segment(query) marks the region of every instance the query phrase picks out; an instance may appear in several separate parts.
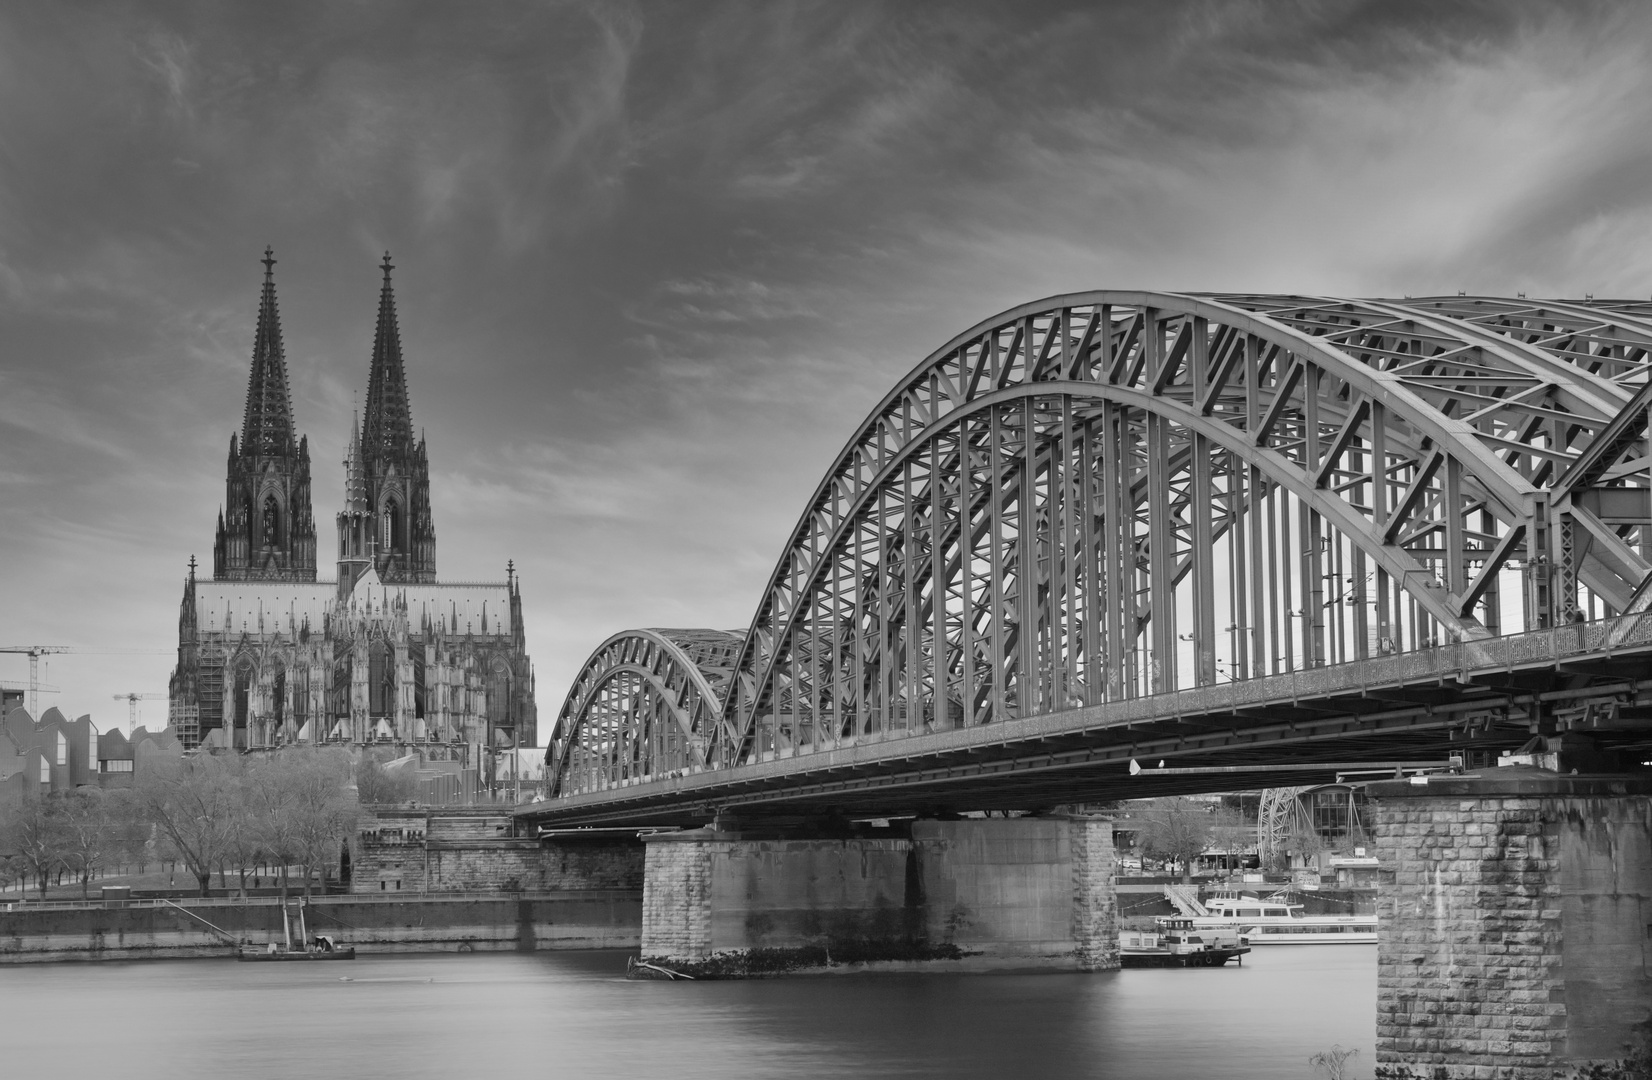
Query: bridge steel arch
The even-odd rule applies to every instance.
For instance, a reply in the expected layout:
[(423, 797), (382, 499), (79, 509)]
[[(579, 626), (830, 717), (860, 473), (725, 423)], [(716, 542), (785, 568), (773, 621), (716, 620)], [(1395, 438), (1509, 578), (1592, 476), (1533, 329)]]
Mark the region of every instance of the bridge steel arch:
[[(1652, 347), (1652, 304), (1586, 305), (1463, 297), (1397, 301), (1108, 291), (1061, 296), (1017, 307), (965, 331), (911, 370), (858, 428), (812, 496), (775, 567), (749, 630), (717, 639), (729, 651), (714, 689), (661, 647), (670, 641), (617, 634), (591, 657), (564, 706), (552, 747), (552, 794), (569, 794), (678, 771), (713, 769), (1341, 663), (1642, 608), (1652, 543), (1645, 440)], [(615, 657), (652, 646), (673, 673)]]
[(681, 774), (704, 763), (706, 747), (719, 723), (732, 659), (744, 636), (738, 631), (645, 629), (617, 633), (601, 644), (584, 665), (565, 701), (555, 729), (567, 737), (553, 740), (551, 770), (567, 788), (585, 790)]

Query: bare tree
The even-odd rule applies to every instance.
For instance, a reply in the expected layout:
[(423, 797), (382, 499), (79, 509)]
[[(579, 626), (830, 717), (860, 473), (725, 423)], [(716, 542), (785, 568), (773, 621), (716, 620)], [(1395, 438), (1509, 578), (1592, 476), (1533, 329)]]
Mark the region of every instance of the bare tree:
[(89, 884), (92, 876), (120, 854), (130, 837), (132, 816), (125, 792), (106, 792), (100, 789), (87, 787), (55, 797), (60, 800), (57, 825), (60, 864), (66, 869), (79, 877), (83, 899), (89, 899)]
[(1306, 866), (1314, 861), (1317, 856), (1330, 849), (1331, 845), (1323, 837), (1310, 821), (1298, 820), (1293, 822), (1287, 841), (1287, 869), (1289, 855), (1294, 854), (1301, 858)]
[[(25, 871), (23, 861), (14, 854), (10, 853), (0, 846), (0, 890), (9, 890), (13, 881), (17, 881), (21, 884)], [(0, 845), (4, 845), (4, 825), (0, 823)]]
[(1247, 822), (1239, 808), (1221, 802), (1210, 807), (1210, 846), (1236, 855), (1254, 846), (1255, 842), (1255, 821)]
[(1329, 1080), (1345, 1080), (1349, 1069), (1348, 1060), (1358, 1055), (1358, 1050), (1354, 1048), (1343, 1048), (1339, 1045), (1334, 1045), (1331, 1049), (1311, 1055), (1308, 1060), (1310, 1066)]
[(235, 782), (239, 795), (232, 803), (225, 817), (225, 837), (220, 875), (224, 865), (236, 867), (238, 874), (238, 890), (244, 899), (247, 895), (248, 871), (268, 855), (262, 818), (263, 809), (261, 797), (263, 786), (260, 782), (260, 776), (270, 770), (266, 762), (253, 758), (242, 758)]
[(11, 802), (0, 819), (0, 850), (9, 853), (25, 874), (33, 872), (38, 883), (41, 899), (45, 899), (51, 874), (62, 866), (61, 800), (49, 795), (24, 798)]
[(364, 751), (356, 764), (355, 780), (359, 802), (364, 805), (385, 805), (405, 803), (416, 797), (418, 788), (417, 777), (409, 770), (388, 770), (368, 752)]
[(279, 868), (280, 894), (284, 903), (288, 894), (289, 867), (300, 860), (300, 845), (297, 833), (297, 785), (293, 780), (294, 769), (288, 757), (300, 751), (290, 751), (279, 758), (263, 762), (249, 771), (247, 778), (247, 825), (249, 835)]
[(296, 863), (304, 869), (304, 890), (307, 897), (315, 868), (325, 864), (355, 825), (356, 800), (350, 788), (351, 767), (348, 755), (338, 750), (289, 749), (247, 771), (248, 804), (252, 815), (252, 830), (263, 850), (282, 866), (282, 897), (288, 894), (287, 867)]
[(1137, 845), (1145, 855), (1169, 862), (1181, 864), (1184, 883), (1191, 880), (1191, 862), (1210, 845), (1214, 821), (1208, 805), (1185, 797), (1167, 797), (1133, 804), (1130, 815), (1136, 826)]
[(244, 792), (241, 780), (245, 768), (239, 756), (201, 754), (188, 759), (157, 760), (140, 775), (132, 791), (144, 814), (160, 829), (173, 853), (197, 880), (202, 897), (210, 894), (210, 872), (229, 854), (234, 819)]
[(316, 869), (325, 867), (335, 858), (341, 843), (355, 828), (358, 800), (350, 789), (350, 767), (348, 757), (340, 751), (324, 750), (291, 755), (291, 782), (295, 791), (294, 816), (298, 852), (305, 871), (305, 896), (309, 896), (311, 880)]

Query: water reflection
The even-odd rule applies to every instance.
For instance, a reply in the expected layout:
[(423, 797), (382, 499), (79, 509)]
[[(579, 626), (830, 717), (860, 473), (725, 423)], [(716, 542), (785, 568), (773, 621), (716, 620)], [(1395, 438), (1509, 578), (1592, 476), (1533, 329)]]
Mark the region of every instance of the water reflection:
[(1098, 1077), (1123, 1080), (1208, 1076), (1230, 1080), (1310, 1077), (1306, 1056), (1336, 1043), (1360, 1048), (1358, 1075), (1370, 1076), (1375, 1006), (1375, 949), (1361, 946), (1291, 946), (1253, 952), (1243, 967), (1203, 970), (1127, 971), (1095, 975), (859, 976), (695, 984), (624, 981), (621, 952), (446, 955), (364, 958), (351, 964), (243, 965), (217, 960), (0, 967), (0, 1015), (7, 1017), (6, 1073), (28, 1076), (72, 1067), (77, 1073), (142, 1078), (345, 1076), (394, 1078), (515, 1076), (719, 1078), (830, 1077)]

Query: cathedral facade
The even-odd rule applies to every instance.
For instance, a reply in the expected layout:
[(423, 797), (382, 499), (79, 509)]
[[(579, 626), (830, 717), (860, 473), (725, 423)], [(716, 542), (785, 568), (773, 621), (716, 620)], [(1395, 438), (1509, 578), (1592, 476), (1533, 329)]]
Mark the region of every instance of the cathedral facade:
[(533, 673), (525, 645), (519, 584), (511, 570), (503, 582), (438, 583), (426, 445), (413, 429), (387, 254), (363, 413), (350, 435), (337, 528), (336, 577), (319, 581), (308, 441), (294, 427), (270, 254), (268, 250), (242, 429), (229, 440), (225, 500), (218, 517), (211, 579), (199, 577), (192, 557), (180, 612), (178, 659), (170, 684), (170, 721), (183, 745), (255, 750), (300, 744), (386, 747), (400, 756), (417, 753), (422, 775), (453, 778), (441, 790), (465, 799), (492, 788), (498, 752), (536, 743)]

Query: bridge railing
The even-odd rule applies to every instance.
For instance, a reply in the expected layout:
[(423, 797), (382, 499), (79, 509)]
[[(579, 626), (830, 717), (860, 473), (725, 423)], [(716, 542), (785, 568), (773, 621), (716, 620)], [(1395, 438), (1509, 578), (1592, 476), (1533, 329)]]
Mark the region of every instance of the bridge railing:
[[(1189, 715), (1216, 713), (1352, 694), (1369, 690), (1449, 680), (1469, 682), (1475, 674), (1553, 664), (1569, 658), (1652, 648), (1652, 614), (1635, 614), (1522, 633), (1453, 643), (1279, 674), (1108, 701), (970, 727), (990, 742), (994, 728), (1005, 738), (1045, 736), (1073, 728), (1075, 717), (1082, 715), (1078, 728), (1097, 729)], [(867, 742), (891, 742), (930, 732), (918, 731), (843, 738), (835, 749)], [(761, 760), (807, 756), (818, 751), (799, 749), (759, 755)], [(613, 783), (615, 788), (650, 782), (648, 777)]]
[(1129, 712), (1128, 720), (1216, 711), (1295, 699), (1327, 698), (1368, 689), (1459, 677), (1465, 681), (1477, 673), (1522, 668), (1564, 661), (1569, 658), (1652, 646), (1652, 614), (1635, 614), (1510, 635), (1463, 641), (1349, 662), (1141, 697), (1102, 706), (1107, 712)]
[[(903, 732), (844, 738), (829, 750), (933, 736), (943, 738), (950, 748), (1045, 737), (1195, 715), (1280, 705), (1296, 701), (1332, 698), (1377, 689), (1453, 680), (1467, 683), (1477, 674), (1556, 664), (1571, 658), (1652, 649), (1652, 614), (1635, 614), (1522, 633), (1453, 643), (1287, 673), (1122, 699), (973, 726), (960, 730)], [(691, 767), (660, 775), (598, 781), (591, 788), (559, 794), (560, 798), (627, 789), (786, 758), (802, 759), (825, 752), (800, 748), (762, 754), (732, 767)]]

